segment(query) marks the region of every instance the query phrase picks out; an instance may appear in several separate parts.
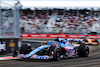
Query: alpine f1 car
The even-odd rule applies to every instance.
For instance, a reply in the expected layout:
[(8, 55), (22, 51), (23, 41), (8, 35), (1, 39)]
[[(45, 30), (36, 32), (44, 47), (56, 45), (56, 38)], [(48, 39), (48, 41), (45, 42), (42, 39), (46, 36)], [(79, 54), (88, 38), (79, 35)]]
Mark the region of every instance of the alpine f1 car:
[(32, 49), (31, 45), (28, 43), (26, 45), (22, 45), (20, 49), (19, 54), (17, 50), (15, 50), (13, 56), (15, 57), (16, 56), (20, 58), (36, 59), (47, 59), (56, 60), (60, 60), (60, 58), (66, 58), (73, 57), (71, 58), (82, 57), (88, 57), (89, 53), (89, 49), (88, 45), (80, 44), (74, 45), (76, 44), (73, 45), (69, 42), (66, 40), (62, 38), (59, 38), (55, 39), (55, 41), (49, 41), (46, 43), (44, 43), (40, 46), (35, 49)]

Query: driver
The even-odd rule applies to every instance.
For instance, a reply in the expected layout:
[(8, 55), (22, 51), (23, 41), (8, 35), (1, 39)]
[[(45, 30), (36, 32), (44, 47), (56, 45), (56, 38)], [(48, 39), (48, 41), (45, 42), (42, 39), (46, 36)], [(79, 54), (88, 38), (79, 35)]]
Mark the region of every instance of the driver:
[(55, 41), (59, 42), (59, 38), (57, 36), (57, 40), (56, 38)]

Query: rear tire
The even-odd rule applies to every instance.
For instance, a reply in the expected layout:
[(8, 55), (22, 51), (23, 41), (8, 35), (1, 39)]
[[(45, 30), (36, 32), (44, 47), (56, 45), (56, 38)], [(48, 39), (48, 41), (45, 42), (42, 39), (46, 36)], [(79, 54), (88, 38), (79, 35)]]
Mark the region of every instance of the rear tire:
[(26, 45), (22, 45), (20, 50), (20, 54), (27, 54), (31, 52), (32, 51), (31, 46)]
[(89, 53), (89, 49), (88, 45), (82, 44), (79, 46), (78, 53), (80, 57), (88, 57)]

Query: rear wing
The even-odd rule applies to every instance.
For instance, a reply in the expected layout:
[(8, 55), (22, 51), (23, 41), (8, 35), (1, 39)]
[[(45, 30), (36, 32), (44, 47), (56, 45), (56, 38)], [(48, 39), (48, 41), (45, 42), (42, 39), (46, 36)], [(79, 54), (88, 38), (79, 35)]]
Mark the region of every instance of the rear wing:
[(68, 38), (67, 41), (76, 42), (82, 42), (83, 40), (84, 39), (80, 39)]

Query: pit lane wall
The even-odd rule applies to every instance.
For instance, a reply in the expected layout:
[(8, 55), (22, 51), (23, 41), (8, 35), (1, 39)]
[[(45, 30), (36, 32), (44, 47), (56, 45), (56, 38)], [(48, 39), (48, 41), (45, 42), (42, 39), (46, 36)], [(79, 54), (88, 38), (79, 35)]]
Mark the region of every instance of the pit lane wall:
[(73, 34), (21, 34), (22, 38), (48, 38), (46, 39), (59, 37), (62, 38), (82, 38), (84, 36), (88, 36), (86, 37), (93, 38), (100, 39), (100, 35), (85, 35)]

